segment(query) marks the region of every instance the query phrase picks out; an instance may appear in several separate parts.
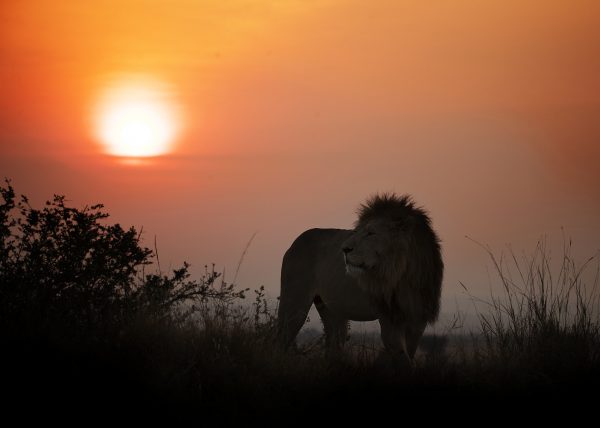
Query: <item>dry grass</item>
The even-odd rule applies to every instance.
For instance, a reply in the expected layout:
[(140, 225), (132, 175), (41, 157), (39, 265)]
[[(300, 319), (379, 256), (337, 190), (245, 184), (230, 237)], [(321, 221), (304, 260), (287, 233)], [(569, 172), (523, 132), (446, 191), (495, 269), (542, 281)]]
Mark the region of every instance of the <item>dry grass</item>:
[(507, 255), (496, 256), (489, 248), (483, 247), (492, 261), (498, 282), (493, 289), (501, 292), (492, 293), (487, 301), (478, 300), (481, 340), (476, 347), (476, 357), (482, 363), (550, 383), (556, 380), (575, 375), (582, 376), (596, 372), (600, 362), (600, 296), (598, 292), (599, 272), (598, 257), (591, 257), (579, 265), (572, 256), (572, 242), (565, 239), (561, 256), (557, 261), (553, 261), (545, 239), (539, 241), (532, 255), (518, 258), (510, 248)]

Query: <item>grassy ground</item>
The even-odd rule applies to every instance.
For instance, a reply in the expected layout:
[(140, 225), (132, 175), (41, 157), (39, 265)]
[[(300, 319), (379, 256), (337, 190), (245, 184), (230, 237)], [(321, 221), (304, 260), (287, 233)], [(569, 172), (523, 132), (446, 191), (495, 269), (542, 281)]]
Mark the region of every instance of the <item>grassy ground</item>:
[(212, 336), (191, 330), (174, 332), (158, 329), (126, 338), (118, 345), (61, 346), (29, 342), (4, 362), (3, 389), (9, 392), (10, 398), (4, 398), (5, 409), (41, 410), (56, 415), (72, 415), (73, 410), (82, 411), (90, 417), (112, 418), (123, 412), (129, 417), (142, 420), (156, 418), (178, 420), (200, 419), (232, 424), (244, 421), (271, 420), (282, 414), (295, 415), (294, 420), (310, 419), (321, 412), (336, 412), (341, 419), (356, 413), (377, 415), (403, 409), (416, 409), (422, 406), (434, 406), (439, 411), (504, 408), (509, 412), (528, 410), (540, 405), (543, 412), (555, 409), (562, 411), (580, 406), (587, 408), (597, 400), (600, 373), (597, 366), (581, 367), (571, 366), (568, 358), (556, 366), (533, 367), (516, 363), (506, 366), (479, 359), (466, 361), (457, 356), (441, 354), (422, 355), (414, 371), (376, 365), (359, 353), (331, 360), (317, 350), (306, 353), (282, 353), (263, 344), (249, 333), (237, 332)]
[(566, 409), (595, 401), (598, 395), (592, 390), (600, 386), (597, 331), (566, 333), (545, 333), (519, 350), (509, 354), (495, 342), (489, 342), (485, 332), (477, 336), (425, 337), (415, 370), (378, 363), (374, 358), (379, 349), (364, 337), (350, 338), (344, 355), (333, 357), (325, 355), (318, 338), (307, 340), (295, 350), (285, 352), (272, 345), (268, 328), (240, 318), (239, 313), (206, 318), (199, 323), (173, 324), (139, 322), (128, 327), (117, 340), (109, 342), (79, 340), (75, 342), (68, 337), (16, 340), (4, 347), (3, 384), (17, 404), (55, 409), (84, 409), (88, 415), (104, 416), (125, 410), (135, 418), (199, 419), (228, 425), (246, 421), (269, 421), (281, 414), (295, 415), (297, 421), (322, 412), (337, 412), (346, 418), (359, 408), (361, 414), (432, 405), (444, 412), (464, 408), (487, 409), (506, 406), (511, 413), (517, 409), (531, 411), (540, 403), (547, 408)]

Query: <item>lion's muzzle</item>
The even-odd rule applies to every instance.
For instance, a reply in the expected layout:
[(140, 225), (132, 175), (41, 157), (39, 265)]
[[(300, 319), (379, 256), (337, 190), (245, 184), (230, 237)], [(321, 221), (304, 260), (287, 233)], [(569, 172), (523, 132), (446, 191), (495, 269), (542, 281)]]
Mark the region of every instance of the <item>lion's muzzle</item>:
[(364, 273), (366, 269), (365, 263), (358, 263), (351, 261), (348, 255), (349, 251), (344, 248), (344, 260), (346, 273), (350, 275), (355, 276), (360, 275)]

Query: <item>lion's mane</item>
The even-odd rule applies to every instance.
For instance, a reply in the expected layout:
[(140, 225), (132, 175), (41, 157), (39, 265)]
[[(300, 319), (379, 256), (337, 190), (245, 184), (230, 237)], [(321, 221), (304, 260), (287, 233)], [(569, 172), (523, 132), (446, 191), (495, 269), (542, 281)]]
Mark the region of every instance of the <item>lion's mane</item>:
[(416, 207), (410, 196), (406, 195), (399, 196), (387, 193), (370, 197), (359, 209), (355, 229), (359, 230), (372, 220), (383, 220), (390, 223), (391, 230), (395, 230), (393, 250), (384, 257), (383, 262), (365, 279), (373, 302), (393, 319), (401, 322), (416, 323), (433, 323), (437, 319), (439, 312), (442, 280), (444, 267), (441, 254), (440, 240), (432, 228), (429, 216), (423, 208)]

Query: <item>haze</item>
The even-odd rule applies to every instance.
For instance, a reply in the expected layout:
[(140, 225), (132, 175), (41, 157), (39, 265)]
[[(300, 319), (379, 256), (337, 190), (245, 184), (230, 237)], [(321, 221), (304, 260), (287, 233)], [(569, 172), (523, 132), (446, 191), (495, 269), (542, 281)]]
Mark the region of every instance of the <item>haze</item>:
[[(0, 174), (38, 205), (56, 193), (65, 194), (75, 207), (102, 201), (114, 222), (143, 228), (146, 245), (151, 246), (156, 235), (162, 266), (178, 267), (186, 259), (197, 274), (213, 261), (231, 281), (242, 252), (251, 235), (258, 232), (245, 256), (236, 282), (252, 289), (264, 284), (272, 298), (278, 295), (281, 256), (300, 232), (311, 227), (351, 228), (358, 205), (371, 193), (386, 191), (412, 194), (418, 204), (426, 206), (443, 241), (446, 269), (442, 310), (449, 313), (463, 296), (460, 280), (476, 294), (488, 293), (487, 255), (464, 235), (500, 250), (508, 243), (519, 253), (530, 251), (541, 236), (560, 247), (563, 233), (572, 238), (579, 260), (598, 253), (600, 238), (600, 143), (600, 5), (594, 1), (317, 1), (121, 1), (53, 2), (2, 2), (0, 17)], [(183, 115), (184, 126), (170, 154), (134, 163), (104, 154), (94, 134), (93, 111), (104, 90), (119, 76), (145, 76), (165, 82)]]

